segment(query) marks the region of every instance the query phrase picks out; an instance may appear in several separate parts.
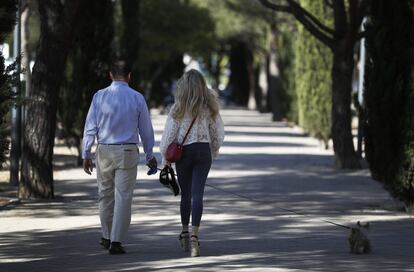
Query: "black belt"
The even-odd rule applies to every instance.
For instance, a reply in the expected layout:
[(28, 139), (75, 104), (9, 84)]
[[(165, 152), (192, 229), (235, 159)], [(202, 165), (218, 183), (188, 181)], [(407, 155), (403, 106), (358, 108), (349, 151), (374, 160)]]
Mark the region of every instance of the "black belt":
[(100, 145), (137, 145), (137, 143), (117, 143), (109, 144), (97, 143)]

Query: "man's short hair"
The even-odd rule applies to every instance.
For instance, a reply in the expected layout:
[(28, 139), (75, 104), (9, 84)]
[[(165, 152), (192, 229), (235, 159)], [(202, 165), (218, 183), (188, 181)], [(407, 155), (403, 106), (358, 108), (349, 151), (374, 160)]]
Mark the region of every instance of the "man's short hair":
[(127, 77), (128, 75), (131, 71), (130, 66), (126, 63), (127, 62), (122, 60), (118, 60), (114, 62), (113, 62), (111, 66), (111, 72), (113, 77)]

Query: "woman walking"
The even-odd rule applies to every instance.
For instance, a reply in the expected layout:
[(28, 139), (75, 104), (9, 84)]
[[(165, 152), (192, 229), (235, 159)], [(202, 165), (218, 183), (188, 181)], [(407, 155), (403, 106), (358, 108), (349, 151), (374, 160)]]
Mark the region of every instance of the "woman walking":
[[(193, 69), (185, 73), (178, 81), (174, 104), (170, 110), (160, 144), (160, 149), (163, 159), (164, 166), (172, 164), (165, 159), (166, 150), (171, 143), (181, 143), (188, 131), (188, 136), (184, 142), (183, 155), (181, 159), (176, 162), (176, 169), (178, 177), (178, 181), (181, 188), (181, 197), (180, 210), (182, 227), (182, 231), (179, 238), (184, 251), (189, 251), (191, 246), (191, 256), (195, 257), (200, 255), (199, 241), (198, 239), (200, 223), (203, 209), (203, 197), (205, 184), (212, 162), (212, 158), (217, 157), (219, 149), (223, 142), (224, 138), (224, 129), (222, 120), (219, 113), (219, 106), (217, 97), (214, 92), (207, 87), (205, 80), (201, 73)], [(189, 230), (190, 214), (192, 227), (190, 237)]]

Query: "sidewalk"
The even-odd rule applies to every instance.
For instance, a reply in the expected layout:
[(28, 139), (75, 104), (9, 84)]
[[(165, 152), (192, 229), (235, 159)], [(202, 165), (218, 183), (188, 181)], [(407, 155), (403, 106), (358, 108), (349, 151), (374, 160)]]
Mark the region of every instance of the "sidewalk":
[[(290, 128), (282, 123), (271, 122), (271, 115), (239, 110), (223, 110), (226, 138), (219, 159), (214, 162), (205, 192), (204, 212), (200, 229), (201, 257), (191, 258), (179, 248), (178, 235), (180, 231), (179, 208), (179, 197), (173, 197), (157, 180), (158, 176), (146, 176), (146, 167), (140, 166), (134, 194), (132, 222), (125, 247), (128, 253), (120, 256), (111, 256), (97, 244), (100, 237), (97, 206), (96, 181), (78, 168), (55, 171), (55, 189), (57, 197), (54, 201), (29, 202), (23, 200), (19, 205), (0, 211), (0, 271), (48, 271), (210, 271), (356, 271), (414, 271), (414, 244), (413, 217), (401, 211), (402, 205), (389, 197), (379, 184), (371, 179), (367, 169), (352, 172), (335, 170), (332, 150), (323, 150), (317, 141), (305, 136), (297, 128)], [(322, 219), (353, 227), (357, 221), (370, 222), (371, 227), (369, 235), (374, 251), (368, 255), (354, 255), (349, 253), (348, 240), (349, 230), (326, 223)], [(157, 145), (160, 139), (166, 116), (154, 115)], [(290, 209), (308, 215), (303, 216), (288, 212), (282, 209)], [(241, 198), (235, 193), (249, 198)]]

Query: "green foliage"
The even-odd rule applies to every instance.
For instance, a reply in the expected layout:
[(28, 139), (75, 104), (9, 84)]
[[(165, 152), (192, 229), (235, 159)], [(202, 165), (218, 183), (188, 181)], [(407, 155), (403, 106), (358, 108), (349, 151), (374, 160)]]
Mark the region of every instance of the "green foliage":
[(372, 14), (367, 25), (368, 36), (366, 42), (367, 54), (365, 88), (364, 96), (366, 121), (365, 125), (366, 155), (373, 177), (383, 183), (385, 188), (394, 196), (404, 201), (408, 207), (414, 207), (414, 83), (414, 71), (413, 67), (414, 59), (414, 6), (413, 1), (405, 0), (396, 2), (384, 1), (373, 1), (371, 8)]
[(191, 53), (200, 53), (207, 49), (211, 46), (211, 38), (214, 26), (207, 10), (196, 6), (188, 1), (173, 0), (165, 1), (157, 1), (147, 0), (142, 2), (141, 19), (141, 33), (142, 44), (140, 45), (141, 55), (141, 63), (145, 64), (150, 61), (157, 62), (164, 61), (179, 54), (186, 52)]
[[(302, 25), (298, 25), (298, 30), (297, 37), (295, 41), (295, 53), (296, 57), (294, 62), (295, 70), (295, 80), (298, 108), (298, 118), (299, 124), (307, 132), (311, 135), (327, 143), (330, 137), (331, 119), (331, 77), (332, 55), (331, 51), (305, 30)], [(319, 18), (325, 18), (322, 22), (328, 25), (332, 25), (332, 17), (323, 0), (301, 0), (303, 7)]]
[(282, 24), (280, 24), (278, 38), (277, 36), (278, 44), (279, 66), (282, 89), (280, 96), (281, 115), (285, 117), (289, 120), (298, 123), (298, 106), (295, 82), (295, 43), (297, 30), (296, 29), (297, 25), (291, 16)]
[(208, 9), (215, 26), (215, 30), (214, 35), (217, 42), (224, 41), (236, 40), (248, 42), (255, 48), (262, 49), (266, 48), (265, 34), (269, 27), (268, 26), (269, 21), (273, 16), (272, 12), (263, 8), (257, 1), (245, 0), (191, 0), (200, 6)]
[[(15, 64), (5, 67), (5, 60), (3, 56), (0, 51), (0, 169), (2, 166), (2, 164), (5, 160), (5, 156), (8, 151), (9, 147), (9, 141), (7, 140), (8, 132), (6, 128), (9, 120), (6, 120), (7, 114), (10, 108), (13, 99), (13, 95), (11, 89), (13, 83), (16, 76), (14, 72), (15, 70)], [(14, 26), (16, 17), (17, 4), (17, 0), (2, 0), (0, 3), (0, 44), (4, 42), (7, 34), (11, 32)]]
[(108, 76), (110, 62), (116, 57), (121, 57), (133, 64), (131, 87), (145, 91), (152, 90), (151, 97), (158, 105), (162, 100), (163, 94), (163, 82), (181, 75), (183, 70), (182, 61), (182, 53), (187, 52), (192, 53), (203, 52), (209, 46), (213, 25), (207, 11), (186, 1), (174, 0), (175, 1), (125, 0), (121, 2), (106, 1), (88, 1), (88, 8), (83, 9), (79, 17), (84, 27), (77, 35), (76, 42), (68, 57), (65, 83), (61, 92), (59, 106), (59, 119), (63, 127), (63, 136), (69, 145), (79, 147), (85, 119), (93, 94), (110, 83)]
[[(231, 98), (232, 102), (241, 105), (247, 105), (249, 94), (253, 88), (257, 83), (252, 75), (253, 71), (257, 74), (263, 61), (265, 61), (269, 47), (268, 35), (270, 30), (269, 23), (274, 17), (274, 13), (262, 7), (258, 1), (242, 0), (228, 0), (224, 1), (220, 0), (192, 0), (199, 5), (208, 9), (215, 24), (215, 31), (214, 35), (215, 43), (214, 49), (203, 56), (209, 71), (214, 77), (213, 84), (219, 85), (220, 78), (219, 74), (226, 68), (230, 68), (230, 76), (229, 81), (221, 81), (227, 83), (227, 88), (232, 91)], [(256, 99), (261, 102), (256, 104), (259, 109), (263, 111), (262, 98), (261, 93), (256, 92)], [(228, 63), (225, 63), (220, 60), (230, 59)], [(220, 64), (225, 64), (225, 66), (220, 66)]]
[[(131, 62), (135, 63), (132, 78), (131, 86), (141, 91), (144, 91), (144, 95), (152, 101), (151, 106), (160, 104), (165, 94), (166, 85), (170, 85), (171, 80), (178, 78), (182, 74), (184, 66), (182, 62), (183, 53), (188, 53), (194, 55), (200, 55), (207, 51), (212, 47), (214, 26), (213, 22), (207, 9), (195, 5), (190, 1), (176, 0), (162, 1), (142, 0), (138, 1), (132, 0), (124, 0), (122, 4), (127, 5), (132, 9), (139, 9), (134, 21), (131, 11), (125, 12), (125, 7), (123, 16), (129, 17), (125, 20), (131, 23), (122, 26), (123, 33), (131, 33), (128, 37), (124, 37), (121, 43), (121, 49), (130, 48), (126, 54)], [(136, 47), (137, 55), (131, 54), (132, 47)], [(136, 2), (140, 2), (138, 6)]]
[(84, 123), (89, 106), (93, 96), (96, 91), (105, 87), (110, 84), (108, 72), (114, 53), (112, 49), (113, 31), (113, 9), (111, 0), (102, 0), (98, 2), (94, 1), (88, 1), (88, 7), (82, 10), (83, 14), (79, 14), (83, 26), (82, 31), (77, 34), (75, 45), (70, 52), (67, 63), (65, 82), (60, 94), (58, 114), (63, 128), (64, 136), (69, 144), (80, 149), (81, 139), (83, 132)]

